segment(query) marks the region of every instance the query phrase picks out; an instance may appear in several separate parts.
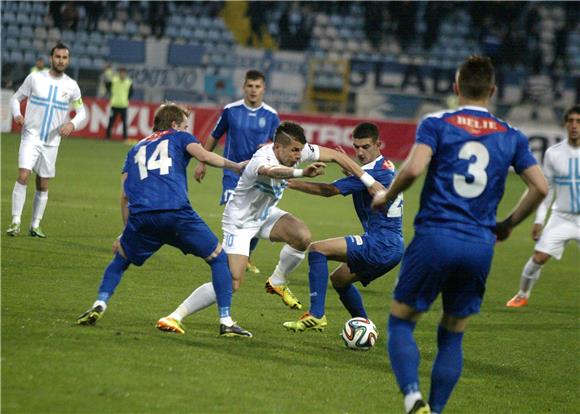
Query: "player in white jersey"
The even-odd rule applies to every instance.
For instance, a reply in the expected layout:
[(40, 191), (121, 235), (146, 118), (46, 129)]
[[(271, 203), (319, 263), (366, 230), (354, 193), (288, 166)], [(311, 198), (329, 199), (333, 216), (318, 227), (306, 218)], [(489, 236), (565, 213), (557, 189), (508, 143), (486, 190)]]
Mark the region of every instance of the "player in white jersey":
[[(293, 215), (276, 207), (282, 197), (288, 178), (303, 177), (312, 177), (322, 174), (325, 164), (316, 162), (303, 169), (293, 168), (299, 163), (313, 161), (334, 162), (361, 180), (373, 195), (385, 188), (346, 155), (331, 149), (315, 145), (307, 144), (303, 128), (298, 124), (291, 122), (283, 122), (276, 131), (274, 143), (265, 145), (256, 152), (244, 170), (233, 195), (228, 202), (223, 214), (222, 227), (224, 234), (222, 245), (228, 256), (229, 267), (232, 273), (234, 290), (239, 289), (244, 276), (250, 250), (250, 240), (256, 236), (274, 242), (284, 242), (279, 261), (274, 271), (266, 283), (267, 292), (280, 296), (285, 304), (293, 308), (301, 309), (301, 304), (288, 288), (287, 276), (300, 264), (311, 241), (310, 231), (304, 222)], [(180, 332), (181, 320), (186, 316), (209, 306), (215, 302), (216, 298), (212, 283), (207, 283), (195, 290), (172, 314), (159, 320), (156, 326), (161, 330)]]
[[(51, 51), (50, 57), (51, 67), (49, 71), (39, 71), (29, 74), (21, 86), (12, 97), (10, 102), (13, 118), (16, 123), (23, 126), (21, 134), (21, 142), (19, 150), (18, 175), (12, 194), (12, 222), (7, 231), (7, 235), (14, 236), (19, 235), (22, 211), (25, 203), (27, 186), (32, 171), (36, 172), (36, 191), (33, 204), (33, 212), (29, 234), (35, 237), (46, 238), (45, 234), (39, 226), (47, 204), (49, 179), (55, 177), (55, 165), (61, 136), (67, 136), (79, 126), (86, 118), (78, 83), (64, 73), (70, 62), (70, 49), (59, 42)], [(21, 115), (20, 102), (28, 98), (25, 116)], [(70, 121), (68, 115), (71, 108), (77, 113)]]
[[(564, 118), (568, 136), (567, 140), (551, 146), (545, 153), (543, 169), (549, 185), (549, 192), (543, 203), (538, 207), (532, 233), (532, 238), (537, 241), (534, 253), (527, 262), (521, 275), (519, 292), (505, 304), (509, 307), (522, 307), (527, 305), (533, 286), (540, 276), (542, 267), (552, 257), (559, 260), (563, 253), (565, 245), (569, 240), (575, 240), (580, 247), (580, 105), (576, 105), (567, 111)], [(545, 228), (543, 226), (550, 204), (552, 212)], [(555, 200), (552, 204), (555, 195)]]

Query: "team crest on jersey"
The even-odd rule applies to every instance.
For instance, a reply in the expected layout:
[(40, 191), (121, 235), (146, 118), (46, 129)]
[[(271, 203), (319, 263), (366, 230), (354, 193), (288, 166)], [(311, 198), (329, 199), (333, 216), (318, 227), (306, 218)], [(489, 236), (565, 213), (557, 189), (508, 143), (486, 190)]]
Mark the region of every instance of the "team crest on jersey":
[(501, 132), (506, 132), (507, 128), (490, 118), (473, 116), (464, 114), (458, 114), (445, 119), (447, 122), (466, 131), (471, 135), (476, 136), (481, 136)]
[(264, 117), (260, 117), (258, 122), (260, 127), (263, 128), (266, 126), (266, 119)]
[(392, 162), (388, 160), (384, 160), (382, 165), (382, 169), (390, 170), (394, 170), (395, 168), (393, 163)]
[(69, 95), (66, 91), (63, 91), (61, 97), (64, 99), (68, 99)]

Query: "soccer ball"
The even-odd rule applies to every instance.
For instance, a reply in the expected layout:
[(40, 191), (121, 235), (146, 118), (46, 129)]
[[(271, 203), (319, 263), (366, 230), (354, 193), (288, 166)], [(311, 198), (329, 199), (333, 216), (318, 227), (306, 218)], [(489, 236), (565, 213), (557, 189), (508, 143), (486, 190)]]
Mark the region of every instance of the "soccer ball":
[(374, 323), (369, 319), (359, 317), (355, 317), (346, 322), (342, 331), (341, 336), (346, 346), (347, 347), (354, 350), (368, 350), (374, 346), (378, 337), (378, 331)]

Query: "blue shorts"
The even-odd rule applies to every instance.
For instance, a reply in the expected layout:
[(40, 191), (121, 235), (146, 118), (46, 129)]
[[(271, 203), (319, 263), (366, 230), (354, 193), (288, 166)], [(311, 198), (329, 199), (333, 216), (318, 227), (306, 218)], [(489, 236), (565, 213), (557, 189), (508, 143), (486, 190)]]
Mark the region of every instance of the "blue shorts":
[(165, 244), (173, 246), (179, 249), (185, 254), (191, 254), (203, 258), (210, 256), (216, 248), (219, 242), (216, 236), (196, 212), (190, 209), (168, 211), (148, 212), (131, 215), (121, 237), (121, 245), (128, 259), (132, 264), (140, 266)]
[(426, 312), (441, 291), (444, 312), (450, 315), (458, 317), (465, 317), (479, 312), (485, 291), (485, 285), (492, 261), (494, 244), (474, 240), (466, 241), (448, 235), (438, 234), (426, 234), (415, 236), (405, 252), (398, 281), (394, 291), (394, 299), (410, 306), (419, 312)]
[(240, 178), (241, 177), (237, 175), (233, 176), (228, 174), (224, 174), (222, 180), (222, 192), (220, 200), (220, 205), (225, 205), (231, 196), (232, 196)]
[(347, 263), (351, 272), (358, 276), (363, 286), (367, 286), (373, 280), (383, 275), (396, 266), (400, 261), (403, 255), (404, 246), (402, 237), (384, 240), (373, 237), (363, 233), (363, 236), (353, 235), (345, 236), (347, 247)]

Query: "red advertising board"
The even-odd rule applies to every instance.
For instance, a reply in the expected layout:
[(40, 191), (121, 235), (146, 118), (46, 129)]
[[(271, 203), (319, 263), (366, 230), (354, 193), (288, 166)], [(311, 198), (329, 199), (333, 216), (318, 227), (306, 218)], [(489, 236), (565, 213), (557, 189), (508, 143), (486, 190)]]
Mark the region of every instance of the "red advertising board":
[[(383, 143), (382, 153), (393, 160), (400, 160), (404, 159), (414, 142), (416, 124), (408, 122), (396, 122), (343, 116), (321, 115), (311, 115), (295, 113), (280, 113), (281, 120), (289, 120), (300, 123), (304, 127), (307, 139), (311, 143), (332, 147), (339, 145), (352, 155), (352, 148), (350, 144), (350, 137), (353, 129), (358, 123), (366, 121), (374, 123), (378, 126)], [(104, 99), (83, 98), (87, 115), (87, 119), (73, 135), (74, 136), (104, 139), (109, 117), (108, 101)], [(128, 113), (129, 128), (128, 133), (130, 138), (139, 139), (150, 134), (153, 122), (153, 117), (158, 104), (144, 102), (132, 101)], [(211, 131), (220, 115), (222, 108), (202, 107), (191, 107), (192, 112), (191, 125), (191, 132), (203, 141)], [(121, 125), (118, 121), (113, 131), (113, 139), (121, 139)], [(18, 131), (17, 125), (13, 123), (13, 131)]]

